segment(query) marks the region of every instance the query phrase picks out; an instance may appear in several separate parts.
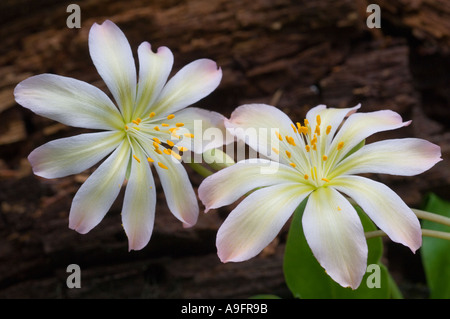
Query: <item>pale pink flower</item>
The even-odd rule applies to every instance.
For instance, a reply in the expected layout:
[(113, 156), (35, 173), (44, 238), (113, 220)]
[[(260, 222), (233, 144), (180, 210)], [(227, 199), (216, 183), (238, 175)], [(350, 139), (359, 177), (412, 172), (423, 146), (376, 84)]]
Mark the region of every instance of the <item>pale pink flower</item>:
[[(399, 114), (388, 110), (366, 113), (354, 113), (358, 107), (342, 109), (330, 108), (320, 105), (310, 110), (302, 123), (294, 123), (280, 110), (269, 105), (253, 104), (240, 106), (233, 112), (229, 121), (225, 123), (227, 129), (260, 153), (270, 159), (252, 159), (241, 161), (210, 176), (203, 181), (199, 189), (199, 196), (208, 210), (230, 204), (252, 191), (229, 215), (218, 231), (216, 242), (219, 256), (222, 261), (243, 261), (255, 256), (273, 240), (301, 202), (308, 197), (302, 220), (302, 226), (306, 239), (316, 258), (329, 275), (342, 286), (358, 287), (366, 270), (368, 249), (362, 225), (356, 211), (345, 195), (352, 198), (378, 226), (394, 241), (407, 246), (414, 252), (421, 246), (421, 229), (417, 217), (395, 192), (383, 184), (354, 174), (363, 173), (381, 173), (408, 176), (419, 174), (427, 170), (441, 160), (440, 147), (422, 139), (408, 138), (379, 141), (364, 146), (352, 153), (357, 145), (374, 133), (401, 128), (411, 122), (403, 122)], [(271, 129), (269, 137), (244, 134), (251, 128)], [(266, 168), (278, 164), (276, 172), (271, 174)]]
[[(34, 150), (28, 157), (35, 174), (47, 178), (56, 178), (79, 173), (91, 167), (107, 156), (106, 159), (83, 184), (75, 196), (70, 210), (69, 227), (81, 233), (87, 233), (101, 221), (112, 205), (126, 179), (127, 183), (122, 211), (123, 226), (129, 240), (129, 249), (142, 249), (149, 241), (153, 230), (156, 199), (156, 192), (151, 166), (155, 168), (159, 176), (170, 211), (186, 226), (194, 226), (198, 217), (197, 199), (187, 174), (180, 160), (180, 153), (192, 147), (194, 120), (201, 120), (204, 128), (220, 126), (224, 118), (220, 114), (197, 108), (185, 108), (211, 93), (220, 83), (222, 72), (213, 61), (206, 59), (197, 60), (185, 66), (167, 82), (173, 63), (173, 53), (166, 47), (160, 47), (155, 54), (148, 42), (144, 42), (138, 47), (139, 69), (139, 79), (129, 43), (122, 31), (112, 21), (105, 21), (102, 25), (94, 24), (89, 32), (89, 49), (94, 64), (113, 96), (116, 104), (102, 91), (87, 83), (71, 78), (50, 74), (44, 74), (31, 77), (18, 84), (14, 93), (18, 103), (38, 114), (71, 126), (93, 129), (102, 131), (52, 141)], [(194, 151), (202, 153), (205, 149), (220, 146), (213, 143), (206, 145), (196, 144)]]

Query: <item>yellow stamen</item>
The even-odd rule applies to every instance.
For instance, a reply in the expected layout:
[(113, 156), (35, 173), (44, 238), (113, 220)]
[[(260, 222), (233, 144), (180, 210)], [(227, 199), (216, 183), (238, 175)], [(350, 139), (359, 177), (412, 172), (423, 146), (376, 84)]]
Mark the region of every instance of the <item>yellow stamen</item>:
[(290, 164), (294, 169), (296, 166), (296, 164), (294, 163), (290, 163)]
[(172, 147), (174, 146), (174, 143), (172, 141), (168, 140), (166, 141), (169, 146)]
[(126, 124), (125, 126), (125, 130), (128, 130), (129, 128)]
[(337, 150), (341, 150), (343, 148), (344, 144), (344, 142), (340, 142), (339, 144), (338, 142)]
[(279, 154), (279, 150), (274, 147), (272, 147), (272, 150), (277, 154)]
[(314, 133), (318, 135), (319, 137), (320, 135), (320, 129), (319, 125), (316, 125), (316, 127)]
[(154, 151), (161, 155), (162, 153), (162, 152), (159, 148), (155, 148), (155, 150)]
[(328, 135), (331, 131), (332, 126), (330, 125), (329, 125), (326, 130), (326, 134)]
[(321, 119), (320, 115), (317, 115), (316, 118), (317, 125), (320, 125), (321, 123)]
[(290, 145), (295, 146), (296, 146), (296, 144), (293, 137), (290, 136), (286, 136), (286, 140)]
[(139, 118), (136, 118), (136, 120), (140, 125), (141, 120), (142, 122), (141, 118), (137, 117)]
[(306, 179), (307, 181), (309, 177), (306, 173), (304, 176), (305, 181)]
[(150, 119), (151, 118), (155, 116), (155, 112), (151, 112), (149, 115)]
[(194, 134), (190, 133), (185, 133), (184, 136), (187, 137), (194, 138)]
[(304, 119), (304, 125), (306, 128), (309, 124), (309, 121), (306, 119)]
[(163, 152), (167, 155), (171, 155), (171, 149), (164, 149), (164, 151)]
[(171, 125), (164, 123), (160, 124), (164, 127), (168, 127)]
[(159, 127), (157, 125), (156, 127), (155, 125), (154, 130), (159, 131), (160, 131)]
[(153, 138), (153, 139), (156, 143), (161, 144), (161, 141), (156, 137)]
[(310, 146), (308, 145), (306, 145), (305, 148), (307, 152), (310, 152)]
[(291, 126), (294, 132), (297, 133), (298, 132), (297, 129), (294, 124), (291, 123)]
[(178, 127), (180, 127), (184, 126), (184, 123), (176, 123), (177, 128)]
[(287, 151), (285, 151), (287, 156), (289, 157), (287, 158), (291, 158), (291, 153), (290, 152), (286, 150)]
[(181, 146), (179, 147), (178, 148), (179, 151), (184, 152), (188, 150), (186, 147)]
[(322, 160), (325, 161), (329, 158), (325, 155), (323, 155)]
[(173, 114), (171, 114), (167, 116), (167, 119), (171, 120), (172, 119), (176, 116)]
[(168, 167), (163, 164), (164, 163), (158, 162), (158, 164), (161, 168), (166, 169), (168, 169)]
[(313, 144), (312, 147), (315, 152), (317, 149), (317, 145), (315, 144)]
[(133, 123), (137, 125), (139, 125), (139, 122), (136, 120), (132, 120)]
[(326, 182), (331, 182), (326, 178), (322, 178), (322, 180)]
[(155, 161), (151, 158), (149, 157), (148, 156), (147, 161), (151, 163)]
[(338, 211), (341, 211), (341, 209), (338, 205), (337, 209), (338, 207)]
[(301, 133), (302, 126), (298, 121), (296, 124), (298, 132)]
[(181, 160), (181, 156), (178, 154), (172, 151), (171, 154), (171, 155), (175, 157), (176, 159)]
[(153, 147), (154, 145), (155, 149), (158, 149), (159, 148), (159, 144), (157, 142), (153, 142)]
[(276, 132), (275, 130), (275, 133), (280, 141), (282, 141), (282, 137), (277, 130)]
[(135, 155), (133, 154), (134, 159), (139, 163), (141, 162), (139, 158)]

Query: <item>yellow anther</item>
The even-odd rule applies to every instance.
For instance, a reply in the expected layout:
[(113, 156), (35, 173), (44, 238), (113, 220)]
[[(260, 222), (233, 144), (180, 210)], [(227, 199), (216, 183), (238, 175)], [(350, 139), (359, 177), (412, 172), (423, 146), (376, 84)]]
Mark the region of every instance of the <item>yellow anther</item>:
[(151, 118), (155, 116), (155, 112), (151, 112), (149, 115), (149, 118)]
[(161, 141), (156, 137), (153, 138), (154, 142), (155, 142), (159, 144), (161, 144)]
[(164, 149), (164, 151), (163, 152), (167, 155), (171, 155), (171, 149)]
[(339, 142), (337, 148), (337, 150), (341, 150), (343, 148), (344, 144), (344, 142)]
[(155, 148), (155, 150), (154, 151), (159, 154), (160, 154), (161, 156), (162, 152), (159, 148)]
[(328, 135), (331, 131), (332, 126), (330, 124), (328, 127), (327, 125), (326, 134)]
[(296, 166), (296, 164), (294, 163), (290, 163), (290, 164), (294, 169)]
[(168, 167), (163, 164), (164, 163), (158, 162), (158, 164), (161, 168), (166, 169), (168, 169)]
[(160, 131), (159, 127), (157, 125), (156, 127), (155, 125), (154, 130), (159, 131)]
[(153, 142), (153, 147), (154, 145), (155, 149), (158, 149), (159, 148), (159, 144), (157, 142)]
[(184, 126), (184, 123), (180, 123), (182, 122), (174, 124), (178, 127), (180, 127)]
[(194, 138), (194, 134), (190, 133), (185, 133), (184, 136), (187, 137)]
[(142, 119), (141, 121), (141, 118), (137, 117), (139, 118), (136, 118), (136, 121), (139, 123), (141, 123)]
[(294, 132), (297, 133), (298, 132), (297, 129), (294, 124), (291, 123), (291, 126)]
[(320, 115), (317, 115), (316, 118), (317, 125), (321, 125), (321, 119)]
[(309, 134), (308, 133), (308, 127), (304, 126), (299, 130), (299, 133), (303, 133), (305, 135)]
[(174, 127), (167, 129), (172, 133), (176, 132), (179, 128), (177, 127)]
[(172, 141), (168, 140), (166, 141), (169, 146), (172, 147), (174, 146), (174, 143)]
[(306, 180), (310, 179), (309, 178), (309, 177), (306, 173), (304, 176), (305, 181)]
[(141, 162), (139, 158), (135, 155), (133, 153), (133, 157), (139, 164)]
[(279, 150), (277, 148), (273, 147), (272, 146), (272, 150), (277, 154), (279, 154)]
[(310, 144), (313, 145), (317, 143), (317, 137), (315, 134), (314, 137), (311, 141)]
[(331, 182), (326, 178), (322, 178), (322, 180), (326, 182)]
[(304, 119), (304, 124), (306, 128), (309, 124), (309, 121), (306, 119)]
[(286, 140), (290, 145), (295, 146), (296, 146), (296, 144), (293, 137), (290, 136), (286, 136)]
[(150, 164), (151, 163), (155, 161), (151, 158), (149, 157), (148, 156), (147, 160)]
[(181, 160), (181, 156), (178, 154), (172, 151), (171, 154), (171, 155), (175, 157), (176, 159)]
[(298, 121), (296, 124), (298, 132), (301, 133), (302, 126)]
[(169, 127), (170, 125), (166, 123), (165, 123), (160, 124), (164, 127)]
[(186, 147), (180, 146), (178, 148), (179, 151), (184, 152), (188, 150)]
[(291, 158), (291, 153), (290, 152), (286, 150), (287, 151), (285, 151), (287, 156), (289, 157), (287, 158)]
[(137, 125), (139, 125), (139, 122), (136, 120), (132, 120), (133, 123)]
[(315, 152), (317, 150), (317, 146), (318, 145), (314, 144), (313, 143), (312, 148)]
[(307, 152), (310, 152), (310, 146), (308, 145), (306, 145), (305, 148)]
[(337, 207), (338, 211), (341, 211), (341, 208), (339, 206)]
[(173, 114), (171, 114), (167, 116), (167, 119), (171, 120), (172, 119), (176, 116)]
[(128, 130), (129, 128), (126, 124), (125, 126), (125, 130)]
[(282, 141), (282, 137), (277, 130), (276, 132), (275, 130), (275, 133), (280, 141)]
[(320, 129), (319, 125), (316, 125), (316, 127), (314, 133), (318, 135), (319, 137), (320, 135)]
[(325, 161), (329, 158), (325, 155), (323, 155), (322, 160)]

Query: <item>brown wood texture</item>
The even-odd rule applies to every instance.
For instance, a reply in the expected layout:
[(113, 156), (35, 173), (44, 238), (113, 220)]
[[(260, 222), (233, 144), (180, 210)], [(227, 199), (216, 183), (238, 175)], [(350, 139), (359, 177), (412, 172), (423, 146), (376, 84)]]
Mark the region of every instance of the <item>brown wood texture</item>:
[[(77, 1), (81, 9), (81, 29), (69, 29), (66, 25), (68, 1), (2, 0), (0, 6), (0, 298), (244, 298), (261, 293), (273, 293), (285, 297), (291, 296), (284, 283), (282, 264), (287, 225), (277, 239), (260, 255), (247, 262), (222, 264), (216, 256), (215, 233), (232, 207), (226, 207), (200, 216), (199, 222), (194, 228), (184, 229), (168, 211), (163, 193), (159, 191), (154, 233), (148, 246), (139, 252), (127, 252), (127, 240), (120, 223), (121, 197), (98, 227), (84, 236), (67, 228), (71, 199), (92, 170), (60, 179), (46, 180), (33, 175), (26, 157), (35, 148), (50, 140), (76, 134), (82, 131), (35, 115), (15, 103), (13, 93), (15, 85), (29, 76), (44, 73), (53, 73), (83, 80), (106, 90), (89, 57), (87, 41), (91, 24), (109, 19), (115, 22), (127, 36), (135, 53), (140, 42), (149, 41), (153, 47), (168, 46), (175, 54), (174, 72), (192, 60), (205, 57), (217, 61), (223, 71), (223, 79), (217, 90), (195, 105), (228, 115), (240, 104), (252, 102), (270, 103), (279, 107), (295, 119), (302, 120), (308, 109), (320, 103), (333, 107), (347, 107), (362, 103), (362, 112), (391, 108), (414, 123), (401, 130), (376, 135), (374, 139), (412, 136), (424, 138), (441, 145), (444, 161), (426, 173), (416, 177), (374, 176), (392, 188), (411, 206), (419, 206), (429, 190), (449, 199), (450, 175), (448, 164), (450, 157), (450, 80), (450, 2), (442, 0), (410, 0), (370, 1), (381, 6), (381, 29), (369, 29), (366, 25), (366, 1), (222, 0), (130, 0), (126, 1), (90, 0)], [(387, 241), (385, 262), (408, 297), (427, 296), (419, 256)], [(82, 272), (82, 289), (66, 288), (66, 266), (73, 263), (80, 265)], [(202, 179), (188, 168), (193, 184), (196, 189)]]

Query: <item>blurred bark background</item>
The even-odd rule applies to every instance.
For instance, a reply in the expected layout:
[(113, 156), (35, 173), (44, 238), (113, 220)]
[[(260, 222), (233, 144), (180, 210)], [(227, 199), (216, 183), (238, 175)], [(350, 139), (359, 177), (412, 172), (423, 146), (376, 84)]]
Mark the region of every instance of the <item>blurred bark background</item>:
[[(296, 119), (303, 119), (308, 109), (318, 104), (325, 104), (331, 107), (350, 107), (362, 102), (362, 112), (389, 108), (399, 112), (405, 120), (414, 120), (408, 128), (376, 135), (373, 139), (413, 136), (427, 139), (441, 146), (444, 160), (429, 171), (417, 177), (374, 176), (395, 190), (410, 206), (419, 207), (429, 190), (449, 200), (450, 174), (448, 163), (450, 156), (450, 85), (450, 2), (444, 0), (312, 1), (276, 0), (132, 0), (124, 1), (102, 0), (65, 1), (1, 0), (0, 8), (0, 298), (244, 298), (261, 293), (271, 293), (289, 297), (282, 273), (282, 263), (287, 225), (275, 241), (258, 256), (247, 262), (222, 264), (216, 256), (215, 237), (217, 229), (232, 207), (226, 207), (200, 216), (199, 224), (187, 230), (168, 212), (163, 193), (159, 191), (154, 233), (148, 246), (140, 252), (128, 252), (126, 237), (121, 226), (120, 213), (122, 198), (118, 199), (104, 220), (88, 234), (82, 235), (68, 229), (68, 214), (73, 196), (92, 170), (73, 176), (52, 180), (46, 180), (33, 175), (26, 157), (35, 148), (50, 140), (80, 133), (80, 129), (65, 126), (34, 114), (14, 103), (13, 91), (16, 84), (30, 76), (42, 73), (53, 73), (83, 80), (106, 90), (90, 59), (87, 40), (91, 24), (109, 19), (115, 22), (127, 36), (135, 53), (140, 42), (149, 41), (154, 49), (164, 45), (172, 49), (175, 57), (174, 72), (193, 60), (204, 57), (215, 60), (221, 66), (224, 76), (219, 88), (196, 105), (229, 116), (235, 107), (248, 102), (272, 103)], [(427, 297), (419, 253), (413, 256), (407, 248), (386, 240), (385, 262), (407, 298)], [(381, 6), (381, 29), (369, 29), (366, 24), (366, 8), (371, 2)], [(66, 266), (77, 263), (81, 268), (81, 289), (68, 289)], [(66, 8), (72, 2), (81, 7), (81, 28), (68, 29)], [(189, 170), (195, 189), (203, 179)]]

